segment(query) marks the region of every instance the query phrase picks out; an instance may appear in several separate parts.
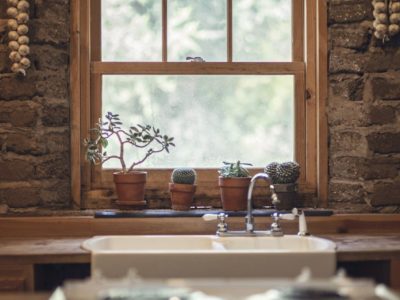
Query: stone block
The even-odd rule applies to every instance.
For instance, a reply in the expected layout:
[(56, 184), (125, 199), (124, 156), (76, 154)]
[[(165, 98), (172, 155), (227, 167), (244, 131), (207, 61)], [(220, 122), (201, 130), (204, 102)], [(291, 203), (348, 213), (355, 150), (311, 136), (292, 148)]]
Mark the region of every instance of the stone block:
[(69, 56), (68, 49), (58, 49), (55, 47), (48, 45), (32, 45), (31, 48), (32, 51), (31, 60), (37, 70), (45, 71), (47, 70), (58, 71), (62, 70), (66, 71), (68, 68), (69, 60)]
[(331, 134), (330, 139), (330, 151), (331, 155), (338, 156), (366, 156), (368, 151), (367, 144), (365, 137), (361, 134), (355, 130), (353, 131), (336, 131)]
[(361, 126), (367, 126), (368, 124), (367, 116), (365, 110), (365, 105), (361, 102), (354, 102), (335, 97), (331, 97), (329, 103), (328, 110), (328, 123), (332, 129), (337, 126), (348, 126), (353, 128)]
[[(9, 51), (6, 45), (4, 44), (5, 45), (0, 44), (0, 73), (4, 73), (9, 70), (10, 66), (11, 66), (11, 62), (9, 59)], [(0, 35), (0, 41), (2, 40), (1, 36), (1, 32)]]
[(344, 157), (338, 157), (330, 161), (330, 175), (335, 178), (342, 179), (368, 180), (379, 179), (392, 179), (398, 176), (399, 172), (400, 164), (400, 159), (392, 158), (373, 158), (355, 157), (348, 156)]
[(357, 157), (339, 157), (334, 159), (330, 160), (329, 166), (330, 172), (330, 177), (333, 177), (343, 179), (362, 179), (365, 168), (365, 158)]
[(22, 154), (41, 155), (46, 154), (46, 150), (45, 146), (42, 141), (41, 141), (35, 136), (31, 133), (27, 132), (13, 132), (8, 134), (6, 140), (4, 141), (3, 148), (7, 151), (14, 152), (18, 154)]
[(332, 26), (329, 31), (329, 40), (331, 43), (331, 47), (339, 47), (360, 50), (366, 49), (368, 46), (370, 37), (369, 28), (366, 26), (361, 26), (358, 24), (354, 25), (344, 25)]
[(36, 19), (31, 21), (30, 25), (31, 29), (30, 32), (30, 36), (33, 43), (42, 44), (44, 43), (54, 45), (67, 45), (69, 41), (70, 37), (69, 28), (68, 24), (57, 19)]
[(70, 179), (64, 180), (57, 180), (52, 184), (45, 188), (41, 189), (40, 196), (42, 200), (42, 206), (49, 208), (67, 208), (71, 206)]
[(371, 2), (368, 0), (355, 0), (351, 1), (329, 1), (329, 23), (346, 23), (357, 22), (368, 19), (372, 19), (372, 13)]
[(358, 182), (336, 181), (331, 180), (329, 184), (329, 201), (343, 203), (355, 203), (353, 204), (361, 203), (365, 203), (365, 193), (363, 185)]
[(29, 101), (2, 101), (0, 104), (0, 123), (8, 123), (16, 127), (31, 127), (35, 125), (38, 118), (37, 105), (36, 105)]
[(400, 163), (400, 159), (392, 157), (376, 157), (378, 158), (367, 159), (365, 163), (365, 167), (363, 179), (367, 180), (384, 179), (393, 179), (399, 175)]
[(35, 171), (33, 163), (29, 161), (19, 160), (2, 160), (0, 163), (0, 181), (16, 181), (27, 180), (33, 178), (34, 172)]
[(373, 189), (372, 195), (370, 197), (370, 204), (373, 206), (396, 205), (400, 205), (400, 181), (393, 181), (391, 182), (378, 182), (374, 184)]
[(396, 72), (392, 73), (388, 73), (373, 77), (370, 80), (371, 85), (374, 98), (378, 100), (395, 100), (400, 101), (400, 73)]
[(342, 73), (356, 73), (360, 74), (366, 72), (385, 72), (392, 67), (393, 52), (386, 52), (381, 49), (365, 52), (360, 52), (352, 49), (342, 48), (334, 48), (331, 52), (329, 59), (329, 71), (331, 74)]
[(394, 153), (400, 153), (400, 133), (396, 133), (386, 132), (383, 133), (379, 132), (375, 132), (377, 133), (372, 133), (367, 136), (368, 145), (369, 149), (375, 153), (383, 154)]
[(32, 72), (30, 80), (35, 84), (38, 95), (50, 98), (67, 99), (69, 94), (69, 72), (66, 70), (53, 71), (47, 70), (49, 71), (38, 71)]
[(14, 75), (0, 77), (0, 100), (12, 100), (32, 98), (37, 92), (34, 81), (33, 81), (28, 77), (23, 77), (19, 76), (12, 74)]
[(70, 162), (68, 153), (58, 153), (49, 155), (41, 159), (41, 161), (35, 165), (35, 178), (42, 179), (58, 178), (63, 179), (70, 177)]
[(68, 130), (65, 130), (67, 131), (48, 133), (46, 136), (46, 140), (44, 142), (45, 145), (48, 153), (60, 153), (69, 152), (70, 150), (70, 135)]
[(69, 115), (70, 113), (69, 108), (63, 105), (57, 104), (49, 104), (44, 107), (43, 111), (42, 122), (44, 126), (50, 126), (48, 127), (59, 126), (68, 126), (69, 122)]
[(333, 97), (334, 96), (340, 97), (340, 98), (353, 101), (361, 101), (363, 97), (364, 82), (364, 78), (358, 75), (354, 74), (339, 74), (337, 75), (333, 75), (329, 76), (329, 82)]
[(58, 20), (64, 24), (68, 29), (70, 2), (70, 0), (53, 0), (49, 1), (43, 0), (35, 0), (35, 15), (36, 19)]
[(368, 116), (370, 124), (375, 125), (381, 125), (388, 124), (392, 123), (396, 121), (396, 109), (390, 106), (373, 106), (371, 107), (370, 108), (369, 114)]
[(7, 205), (11, 208), (25, 208), (30, 207), (37, 206), (41, 204), (40, 192), (40, 188), (20, 188), (16, 189), (10, 189), (0, 190), (0, 195)]

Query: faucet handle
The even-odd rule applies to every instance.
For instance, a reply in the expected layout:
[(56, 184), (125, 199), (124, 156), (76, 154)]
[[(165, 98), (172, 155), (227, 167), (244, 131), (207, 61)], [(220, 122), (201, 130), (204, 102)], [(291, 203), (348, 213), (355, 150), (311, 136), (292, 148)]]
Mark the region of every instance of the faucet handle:
[(228, 215), (224, 213), (221, 213), (217, 214), (206, 214), (202, 216), (203, 220), (208, 221), (217, 220), (218, 218), (217, 231), (217, 235), (220, 233), (229, 231), (228, 230), (228, 225), (226, 222)]
[(212, 221), (217, 219), (218, 217), (218, 215), (216, 214), (204, 214), (202, 217), (204, 221)]

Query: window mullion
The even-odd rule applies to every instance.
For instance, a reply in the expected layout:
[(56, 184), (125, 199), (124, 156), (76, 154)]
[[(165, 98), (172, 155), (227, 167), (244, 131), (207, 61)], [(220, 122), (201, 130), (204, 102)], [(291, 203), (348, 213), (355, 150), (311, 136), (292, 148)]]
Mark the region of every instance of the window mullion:
[(233, 41), (233, 14), (232, 1), (234, 0), (227, 0), (227, 60), (228, 62), (232, 62), (233, 58), (232, 56), (233, 50), (233, 45), (232, 47)]
[(162, 0), (162, 60), (163, 62), (167, 62), (168, 58), (168, 33), (167, 35), (168, 29), (168, 2), (167, 0)]

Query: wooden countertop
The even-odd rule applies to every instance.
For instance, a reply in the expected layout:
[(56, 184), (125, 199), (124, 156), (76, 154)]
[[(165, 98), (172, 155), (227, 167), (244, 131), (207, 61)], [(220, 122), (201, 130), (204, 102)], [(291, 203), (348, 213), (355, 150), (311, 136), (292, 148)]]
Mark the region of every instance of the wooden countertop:
[[(90, 253), (80, 248), (80, 244), (88, 237), (72, 238), (39, 238), (2, 238), (0, 241), (0, 264), (17, 263), (31, 264), (50, 263), (90, 263)], [(335, 241), (337, 245), (337, 255), (338, 261), (384, 260), (395, 259), (400, 259), (400, 234), (386, 235), (357, 235), (344, 234), (340, 235), (317, 235)]]

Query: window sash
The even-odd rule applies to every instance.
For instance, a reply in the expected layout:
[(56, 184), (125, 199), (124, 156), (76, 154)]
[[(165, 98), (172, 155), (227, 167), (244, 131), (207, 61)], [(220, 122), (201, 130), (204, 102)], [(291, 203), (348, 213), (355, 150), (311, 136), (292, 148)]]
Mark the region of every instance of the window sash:
[[(228, 62), (212, 63), (167, 62), (165, 53), (163, 62), (151, 63), (129, 62), (125, 63), (115, 62), (101, 62), (101, 31), (100, 0), (79, 1), (71, 0), (72, 14), (72, 45), (71, 72), (73, 103), (71, 110), (72, 135), (71, 139), (72, 173), (72, 187), (75, 206), (85, 207), (85, 199), (99, 194), (96, 189), (109, 189), (112, 185), (110, 180), (112, 171), (90, 166), (84, 159), (84, 149), (79, 145), (101, 113), (101, 76), (105, 74), (238, 74), (242, 71), (246, 74), (275, 75), (290, 74), (295, 76), (295, 148), (296, 158), (302, 166), (300, 185), (300, 192), (317, 192), (323, 196), (323, 203), (327, 204), (327, 175), (320, 172), (327, 169), (326, 120), (324, 108), (326, 93), (324, 89), (320, 92), (317, 88), (316, 83), (326, 88), (326, 79), (317, 78), (316, 73), (320, 68), (327, 73), (323, 62), (326, 55), (326, 14), (326, 3), (315, 0), (292, 0), (293, 61), (282, 63), (277, 62), (243, 63), (229, 61), (232, 39), (228, 18), (228, 47)], [(158, 170), (153, 168), (150, 173), (159, 174), (161, 179), (172, 170), (168, 169)], [(216, 176), (215, 169), (198, 170), (205, 174), (205, 183), (209, 176)], [(152, 189), (153, 185), (151, 175), (147, 186)], [(316, 47), (322, 43), (322, 53), (318, 52)], [(323, 32), (323, 37), (317, 36), (317, 32)], [(316, 18), (321, 14), (322, 21)], [(250, 70), (255, 66), (258, 71)], [(321, 98), (316, 98), (317, 93)], [(228, 10), (230, 5), (228, 0)]]

